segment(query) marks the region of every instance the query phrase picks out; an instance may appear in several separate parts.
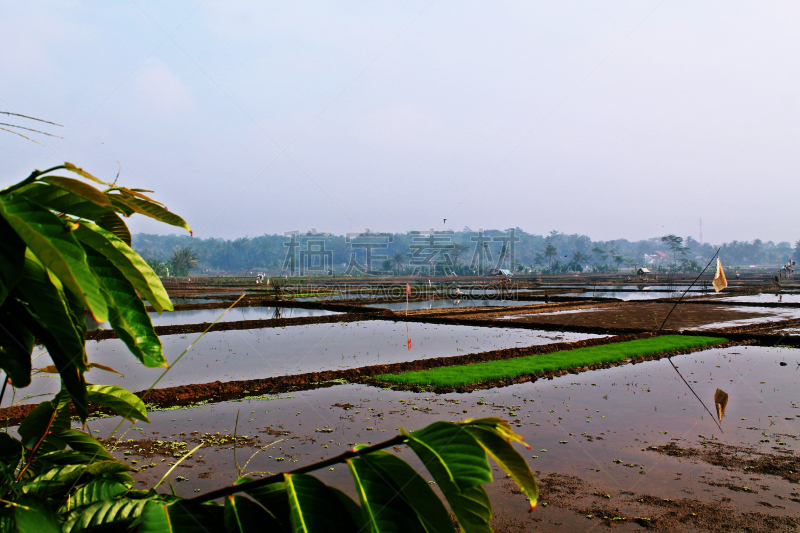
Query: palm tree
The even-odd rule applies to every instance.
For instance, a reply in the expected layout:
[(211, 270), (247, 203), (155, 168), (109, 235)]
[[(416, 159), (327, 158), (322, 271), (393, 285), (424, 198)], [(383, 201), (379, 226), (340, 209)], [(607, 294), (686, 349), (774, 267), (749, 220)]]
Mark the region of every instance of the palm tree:
[(396, 251), (392, 257), (391, 261), (394, 263), (397, 274), (398, 276), (403, 266), (403, 262), (405, 258), (405, 254), (401, 251)]
[(189, 272), (189, 269), (198, 267), (198, 257), (196, 253), (193, 253), (192, 248), (188, 247), (184, 247), (174, 251), (170, 261), (172, 264), (175, 271), (174, 276), (188, 276)]
[(556, 247), (552, 243), (548, 243), (545, 248), (544, 252), (544, 256), (547, 257), (550, 265), (550, 269), (552, 270), (552, 263), (558, 252)]

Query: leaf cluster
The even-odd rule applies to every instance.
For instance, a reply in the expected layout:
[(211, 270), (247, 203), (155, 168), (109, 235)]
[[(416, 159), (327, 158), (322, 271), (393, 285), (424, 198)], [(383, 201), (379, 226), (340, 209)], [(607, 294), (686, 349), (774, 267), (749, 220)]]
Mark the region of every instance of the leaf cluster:
[(132, 353), (147, 367), (166, 366), (161, 345), (142, 301), (142, 296), (159, 312), (173, 309), (168, 295), (151, 267), (130, 247), (131, 235), (123, 219), (137, 213), (189, 230), (185, 221), (139, 189), (131, 189), (104, 182), (72, 164), (66, 163), (43, 171), (35, 171), (24, 180), (0, 191), (0, 320), (0, 369), (4, 370), (14, 388), (30, 385), (32, 370), (31, 355), (36, 343), (44, 345), (81, 419), (88, 415), (87, 386), (84, 375), (90, 366), (85, 350), (86, 316), (98, 323), (109, 322)]

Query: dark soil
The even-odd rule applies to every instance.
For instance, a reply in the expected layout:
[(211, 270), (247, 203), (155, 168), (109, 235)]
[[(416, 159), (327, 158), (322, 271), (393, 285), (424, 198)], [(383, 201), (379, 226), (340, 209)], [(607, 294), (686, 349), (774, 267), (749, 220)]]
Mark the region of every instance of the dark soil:
[[(800, 525), (800, 518), (793, 516), (776, 516), (764, 513), (742, 512), (724, 502), (711, 502), (694, 499), (666, 499), (647, 494), (639, 494), (629, 491), (617, 491), (593, 487), (578, 477), (561, 473), (544, 474), (537, 472), (540, 489), (539, 508), (530, 515), (529, 520), (536, 522), (550, 514), (552, 507), (567, 510), (584, 518), (585, 522), (581, 530), (594, 530), (598, 524), (609, 529), (635, 523), (641, 528), (656, 532), (709, 531), (739, 531), (771, 533), (777, 531), (795, 531)], [(503, 488), (514, 495), (520, 492), (514, 483), (508, 483)], [(766, 507), (781, 508), (764, 501)], [(569, 530), (577, 530), (574, 524)]]
[(625, 302), (591, 311), (553, 315), (540, 315), (521, 318), (516, 321), (540, 325), (547, 324), (570, 328), (577, 326), (601, 328), (623, 328), (658, 329), (672, 309), (675, 308), (664, 327), (672, 329), (681, 329), (737, 320), (764, 317), (762, 313), (727, 310), (725, 306), (695, 305), (677, 305), (666, 303)]
[(800, 483), (800, 457), (795, 455), (789, 450), (783, 453), (762, 453), (750, 448), (737, 447), (715, 442), (704, 442), (705, 446), (701, 448), (682, 447), (672, 442), (664, 446), (653, 446), (647, 449), (664, 455), (694, 459), (717, 466), (749, 473), (766, 474), (780, 477), (793, 483)]

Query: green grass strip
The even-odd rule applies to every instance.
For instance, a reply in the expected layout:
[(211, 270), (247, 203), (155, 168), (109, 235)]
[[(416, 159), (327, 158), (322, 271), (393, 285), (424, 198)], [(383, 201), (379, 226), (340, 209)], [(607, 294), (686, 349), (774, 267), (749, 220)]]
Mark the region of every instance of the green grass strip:
[(713, 337), (673, 335), (666, 335), (642, 339), (517, 358), (437, 368), (428, 370), (378, 375), (376, 379), (392, 383), (436, 387), (454, 387), (491, 380), (510, 378), (521, 375), (540, 373), (581, 367), (601, 363), (617, 361), (644, 355), (705, 346), (727, 342), (725, 338)]

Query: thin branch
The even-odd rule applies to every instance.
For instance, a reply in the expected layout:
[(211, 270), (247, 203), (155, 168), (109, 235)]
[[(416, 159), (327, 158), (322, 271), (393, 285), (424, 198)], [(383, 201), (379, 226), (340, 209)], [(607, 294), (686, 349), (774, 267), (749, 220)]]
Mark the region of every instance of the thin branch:
[(63, 127), (63, 125), (37, 118), (10, 112), (0, 111), (0, 114), (4, 114), (10, 116), (16, 116), (32, 120), (49, 124), (61, 127)]
[(63, 137), (47, 133), (47, 132), (42, 131), (33, 129), (12, 124), (4, 123), (0, 123), (0, 126), (7, 126), (9, 127), (21, 129), (38, 133), (49, 136), (54, 137), (61, 139), (63, 139)]
[(349, 459), (356, 458), (369, 453), (405, 443), (407, 438), (401, 435), (397, 435), (391, 439), (362, 449), (349, 451), (329, 459), (308, 465), (288, 472), (277, 474), (256, 480), (218, 489), (196, 497), (185, 500), (186, 503), (201, 503), (223, 497), (232, 494), (249, 490), (278, 482), (283, 481), (285, 474), (301, 474), (321, 469), (334, 464), (342, 463)]

